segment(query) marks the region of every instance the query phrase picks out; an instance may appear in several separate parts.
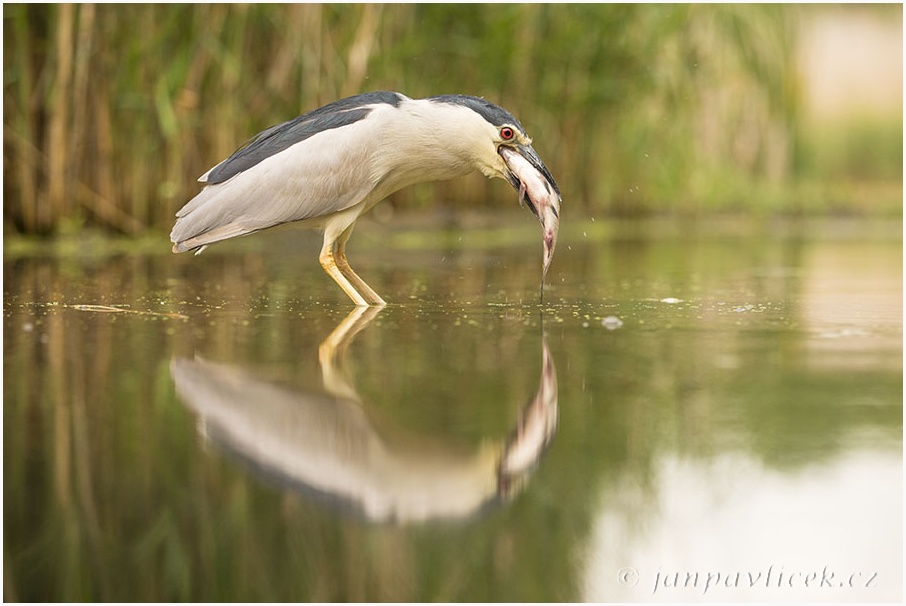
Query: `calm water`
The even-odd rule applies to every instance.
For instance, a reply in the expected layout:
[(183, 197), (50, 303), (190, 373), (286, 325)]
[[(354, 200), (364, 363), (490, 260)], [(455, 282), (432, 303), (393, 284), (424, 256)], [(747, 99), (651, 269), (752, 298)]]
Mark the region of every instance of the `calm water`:
[(757, 228), (589, 225), (563, 232), (543, 305), (539, 304), (540, 244), (530, 219), (515, 214), (513, 230), (390, 231), (381, 225), (361, 226), (349, 249), (352, 264), (392, 304), (381, 311), (355, 311), (317, 265), (317, 237), (276, 232), (213, 248), (199, 257), (154, 254), (4, 258), (4, 598), (17, 600), (524, 601), (726, 601), (730, 600), (893, 601), (902, 599), (902, 249), (900, 224), (766, 225)]

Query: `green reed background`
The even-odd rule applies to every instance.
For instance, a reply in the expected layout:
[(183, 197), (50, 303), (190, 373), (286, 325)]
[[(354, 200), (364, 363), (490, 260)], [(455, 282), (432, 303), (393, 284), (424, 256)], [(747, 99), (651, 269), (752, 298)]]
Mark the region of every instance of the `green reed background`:
[[(199, 189), (195, 179), (258, 131), (343, 96), (387, 88), (415, 97), (454, 92), (481, 95), (508, 108), (526, 125), (576, 215), (702, 214), (707, 212), (792, 213), (837, 211), (900, 215), (902, 191), (902, 119), (864, 122), (834, 129), (806, 125), (795, 56), (801, 23), (821, 8), (776, 6), (592, 5), (8, 5), (4, 6), (4, 233), (53, 234), (93, 226), (132, 235), (169, 228), (174, 211)], [(441, 185), (425, 185), (394, 195), (392, 204), (411, 211), (447, 203), (478, 208), (512, 193), (477, 176), (456, 185), (455, 193)], [(891, 19), (902, 19), (902, 7), (878, 7)]]

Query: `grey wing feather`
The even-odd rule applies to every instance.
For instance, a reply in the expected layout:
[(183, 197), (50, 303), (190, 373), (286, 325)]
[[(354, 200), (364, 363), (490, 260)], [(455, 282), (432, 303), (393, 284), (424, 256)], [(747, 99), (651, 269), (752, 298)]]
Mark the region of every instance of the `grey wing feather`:
[[(379, 139), (380, 124), (363, 119), (377, 108), (387, 105), (396, 107), (406, 98), (398, 93), (378, 92), (359, 95), (337, 101), (292, 120), (265, 130), (202, 177), (207, 186), (177, 212), (177, 220), (171, 232), (174, 251), (182, 252), (221, 240), (247, 234), (286, 222), (315, 218), (344, 210), (362, 201), (374, 188), (376, 181), (369, 162), (372, 142)], [(323, 138), (328, 130), (331, 134), (329, 140)]]
[(211, 185), (221, 183), (295, 144), (321, 132), (355, 123), (368, 115), (370, 108), (364, 108), (310, 118), (303, 116), (282, 124), (267, 129), (208, 172), (204, 181)]
[(386, 92), (377, 92), (358, 95), (334, 102), (312, 111), (287, 122), (273, 126), (263, 131), (237, 150), (228, 158), (207, 172), (200, 180), (212, 185), (224, 182), (237, 174), (286, 149), (318, 133), (352, 124), (366, 117), (372, 111), (374, 104), (383, 103), (397, 106), (403, 98), (398, 93)]
[(332, 130), (327, 140), (324, 134), (317, 134), (297, 143), (220, 183), (209, 184), (176, 214), (178, 218), (171, 233), (175, 251), (180, 252), (229, 238), (250, 233), (283, 223), (320, 217), (344, 210), (362, 201), (372, 192), (379, 177), (373, 174), (370, 159), (376, 131), (380, 126), (370, 122), (359, 122)]

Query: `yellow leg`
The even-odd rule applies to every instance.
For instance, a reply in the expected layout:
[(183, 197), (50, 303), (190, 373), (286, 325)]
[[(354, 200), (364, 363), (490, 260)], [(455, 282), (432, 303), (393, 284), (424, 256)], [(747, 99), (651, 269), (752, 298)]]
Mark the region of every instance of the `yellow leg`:
[(350, 267), (345, 255), (345, 244), (352, 232), (353, 226), (349, 226), (337, 236), (333, 234), (329, 230), (325, 231), (324, 243), (319, 258), (321, 264), (324, 269), (346, 293), (357, 306), (385, 306), (386, 302), (369, 287)]
[(346, 256), (345, 249), (346, 243), (351, 235), (354, 226), (349, 226), (340, 236), (336, 241), (336, 248), (335, 261), (340, 272), (352, 283), (359, 293), (361, 293), (369, 305), (385, 307), (387, 303), (356, 274), (349, 264)]

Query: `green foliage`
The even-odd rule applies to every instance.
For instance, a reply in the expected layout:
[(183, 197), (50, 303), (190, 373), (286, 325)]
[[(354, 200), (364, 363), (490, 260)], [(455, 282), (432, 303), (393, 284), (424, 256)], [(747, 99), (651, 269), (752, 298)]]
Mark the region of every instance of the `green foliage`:
[[(731, 178), (739, 191), (764, 182), (783, 187), (796, 179), (803, 152), (796, 126), (800, 103), (794, 62), (797, 10), (779, 6), (742, 5), (344, 5), (4, 5), (4, 215), (6, 232), (57, 233), (63, 224), (97, 225), (132, 235), (169, 227), (173, 212), (198, 190), (194, 179), (258, 131), (340, 97), (370, 90), (395, 89), (414, 97), (453, 92), (476, 94), (494, 100), (520, 116), (561, 185), (566, 203), (575, 213), (631, 215), (727, 208), (727, 201), (699, 185)], [(477, 176), (457, 183), (454, 195), (444, 186), (424, 186), (395, 195), (392, 202), (410, 209), (455, 199), (457, 205), (481, 207), (510, 192)], [(730, 205), (747, 212), (760, 201), (748, 199)]]
[(802, 156), (803, 174), (816, 177), (832, 174), (854, 181), (902, 181), (903, 167), (903, 140), (902, 119), (897, 124), (868, 117), (860, 117), (842, 125), (813, 130), (803, 138), (804, 152)]

